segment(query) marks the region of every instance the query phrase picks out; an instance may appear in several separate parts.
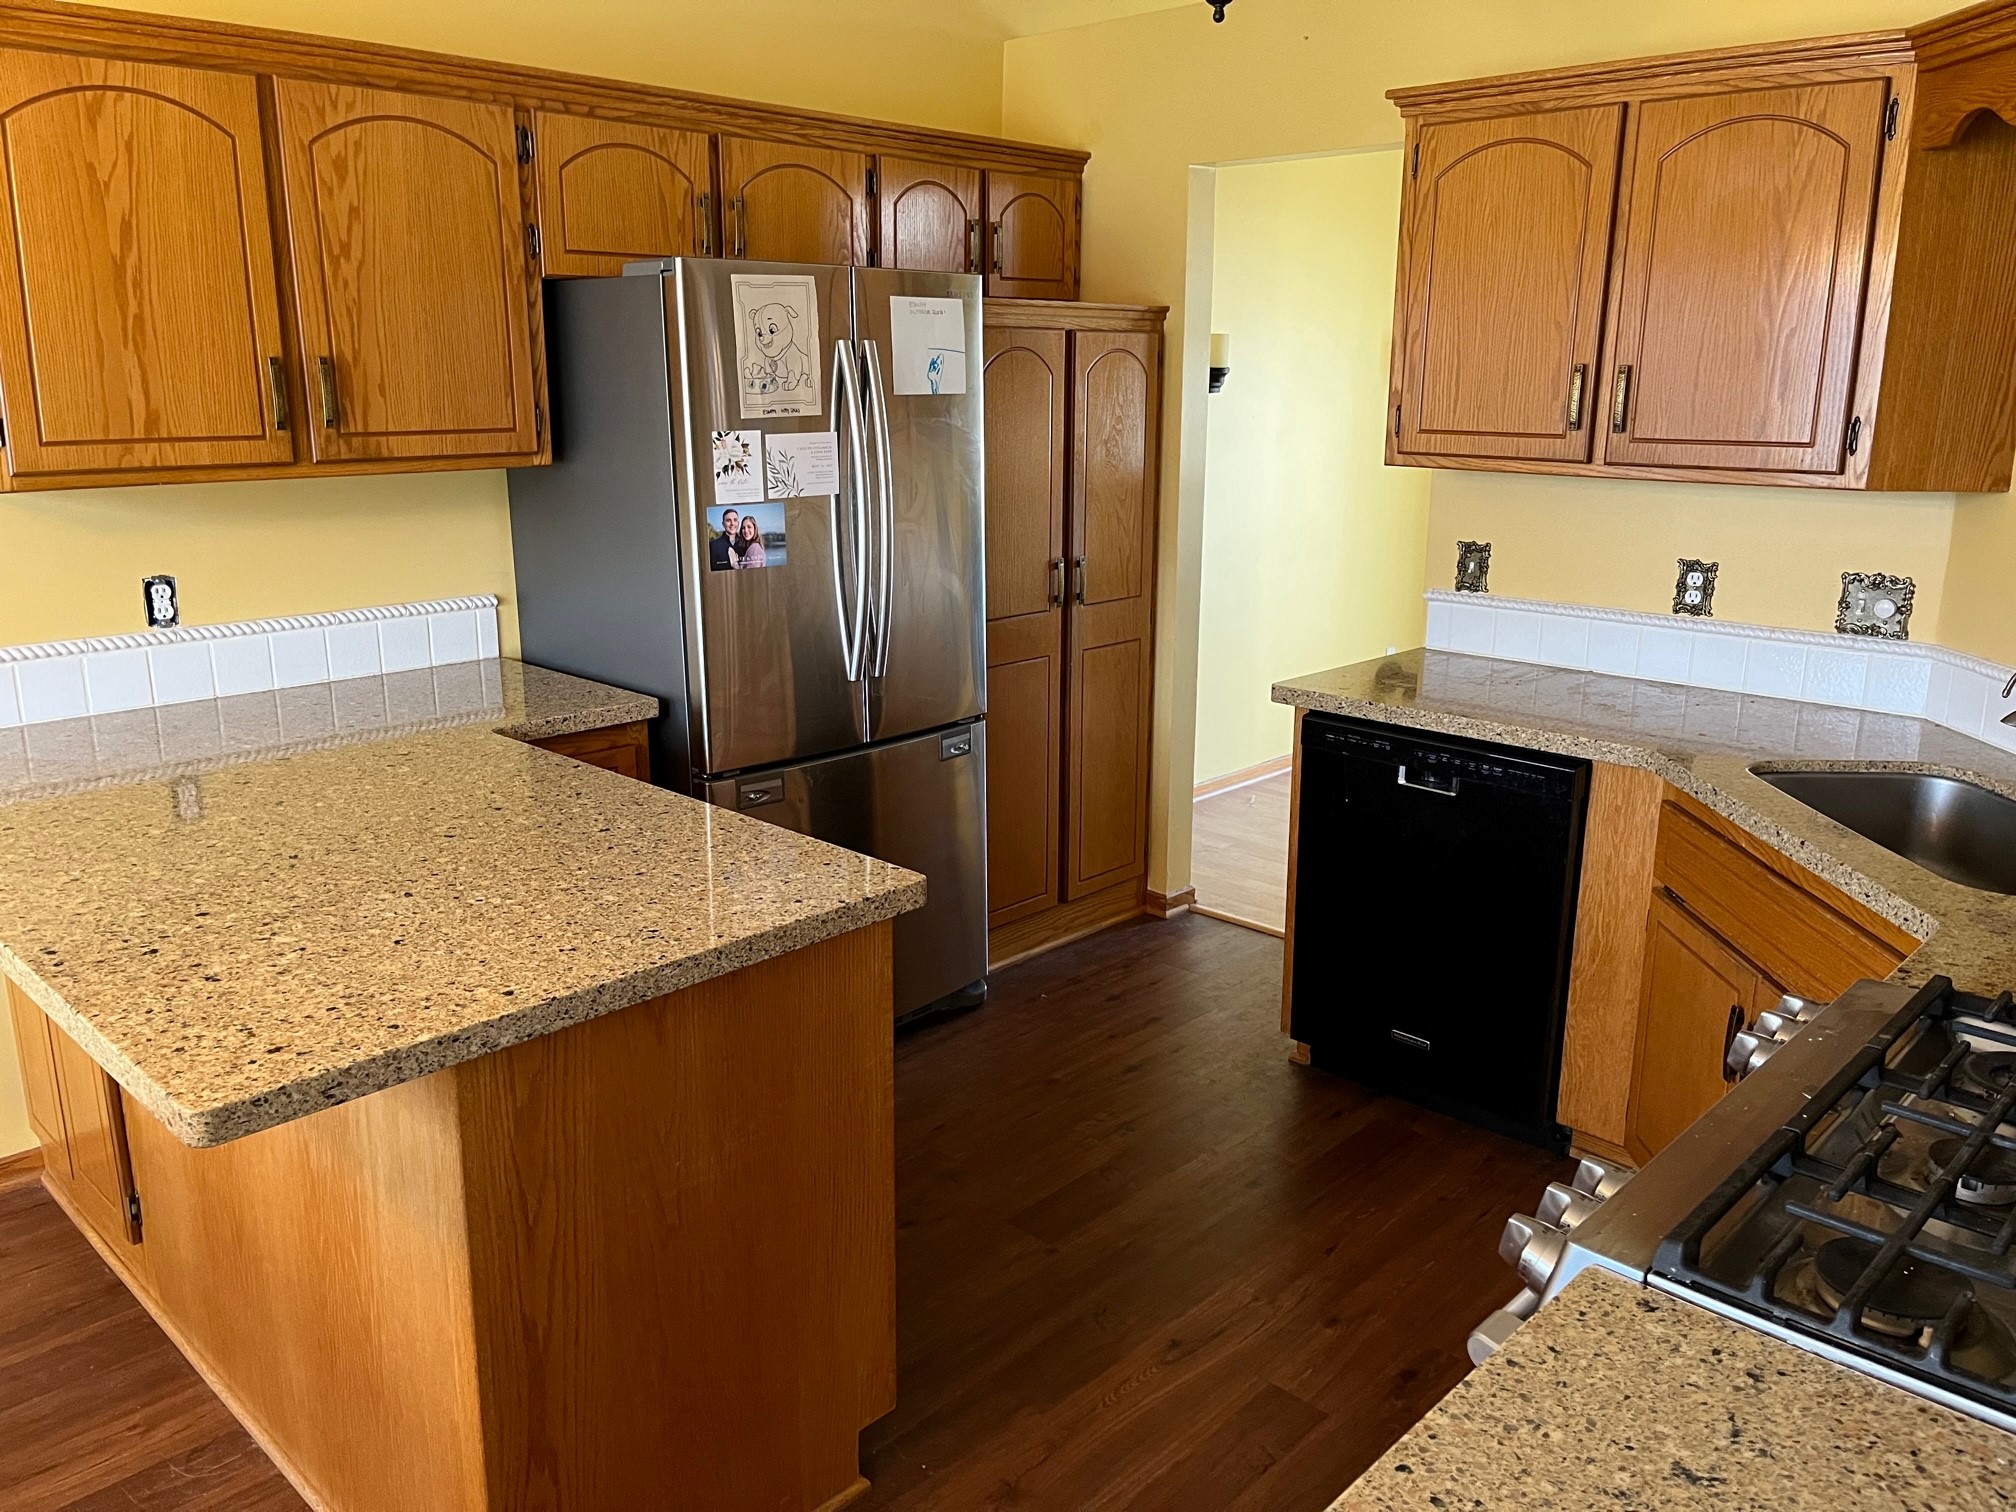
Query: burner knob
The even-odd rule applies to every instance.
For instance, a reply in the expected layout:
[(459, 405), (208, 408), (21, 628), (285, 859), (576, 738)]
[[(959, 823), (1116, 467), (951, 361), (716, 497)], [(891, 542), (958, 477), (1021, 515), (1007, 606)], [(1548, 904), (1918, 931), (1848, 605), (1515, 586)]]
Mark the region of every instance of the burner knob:
[(1501, 1349), (1523, 1322), (1522, 1318), (1508, 1311), (1501, 1310), (1491, 1314), (1470, 1334), (1468, 1342), (1468, 1355), (1473, 1365), (1481, 1365)]
[(1499, 1246), (1499, 1255), (1515, 1268), (1523, 1285), (1537, 1291), (1543, 1290), (1567, 1248), (1565, 1232), (1526, 1215), (1515, 1215), (1507, 1221)]
[(1532, 1316), (1540, 1304), (1541, 1299), (1538, 1292), (1530, 1288), (1525, 1288), (1500, 1310), (1522, 1320)]
[(1787, 993), (1781, 998), (1773, 1011), (1778, 1015), (1802, 1023), (1810, 1020), (1830, 1006), (1832, 1002), (1818, 1002)]
[(1574, 1229), (1601, 1205), (1601, 1201), (1569, 1185), (1557, 1182), (1546, 1187), (1537, 1211), (1537, 1217), (1541, 1223), (1567, 1230)]
[(1572, 1181), (1574, 1190), (1602, 1201), (1612, 1196), (1630, 1180), (1634, 1172), (1591, 1157), (1582, 1157)]
[(1753, 1030), (1760, 1035), (1781, 1043), (1788, 1041), (1802, 1026), (1798, 1020), (1767, 1011), (1758, 1014), (1752, 1026)]
[(1753, 1030), (1741, 1030), (1732, 1037), (1725, 1058), (1725, 1073), (1730, 1080), (1739, 1080), (1756, 1068), (1752, 1063), (1767, 1042), (1764, 1036)]

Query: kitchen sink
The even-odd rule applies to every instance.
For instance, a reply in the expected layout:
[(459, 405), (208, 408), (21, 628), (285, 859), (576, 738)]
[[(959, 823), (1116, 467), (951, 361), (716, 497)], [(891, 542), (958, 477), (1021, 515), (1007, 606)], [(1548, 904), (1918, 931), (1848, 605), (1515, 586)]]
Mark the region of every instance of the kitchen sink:
[(1761, 780), (1872, 841), (1948, 879), (1978, 889), (2016, 895), (2016, 802), (1975, 784), (1948, 777), (1895, 771), (1754, 771)]

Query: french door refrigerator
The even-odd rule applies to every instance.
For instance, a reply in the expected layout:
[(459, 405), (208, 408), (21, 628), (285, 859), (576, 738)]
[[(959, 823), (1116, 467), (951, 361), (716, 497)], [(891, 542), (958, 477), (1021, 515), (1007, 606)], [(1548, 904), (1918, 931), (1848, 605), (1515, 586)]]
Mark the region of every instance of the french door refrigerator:
[(896, 1015), (982, 998), (986, 965), (984, 564), (981, 280), (969, 275), (703, 259), (632, 264), (622, 277), (548, 281), (545, 292), (555, 462), (512, 472), (509, 485), (523, 655), (530, 661), (660, 696), (663, 710), (650, 732), (656, 782), (926, 874), (928, 904), (895, 922)]

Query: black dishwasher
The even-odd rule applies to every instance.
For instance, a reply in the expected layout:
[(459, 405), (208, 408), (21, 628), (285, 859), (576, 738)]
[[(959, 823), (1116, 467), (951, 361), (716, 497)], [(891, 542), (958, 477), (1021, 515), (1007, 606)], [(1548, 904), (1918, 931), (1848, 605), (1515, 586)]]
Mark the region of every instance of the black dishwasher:
[(1554, 1121), (1589, 763), (1311, 712), (1302, 721), (1291, 1034), (1309, 1047), (1314, 1066), (1549, 1148), (1564, 1148), (1566, 1132)]

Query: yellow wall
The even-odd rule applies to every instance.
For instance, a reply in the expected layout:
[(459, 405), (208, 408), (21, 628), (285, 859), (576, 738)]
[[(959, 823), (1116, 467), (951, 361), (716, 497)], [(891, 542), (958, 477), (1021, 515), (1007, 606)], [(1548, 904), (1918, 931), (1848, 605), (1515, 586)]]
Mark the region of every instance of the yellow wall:
[(1195, 777), (1202, 782), (1288, 754), (1293, 714), (1267, 697), (1274, 680), (1420, 644), (1425, 613), (1420, 593), (1429, 491), (1424, 473), (1383, 466), (1382, 451), (1400, 180), (1397, 152), (1381, 151), (1218, 169), (1215, 184), (1212, 327), (1232, 337), (1232, 378), (1209, 403), (1198, 646)]
[[(1209, 325), (1209, 284), (1186, 278), (1186, 258), (1196, 250), (1192, 166), (1396, 144), (1402, 128), (1383, 91), (1398, 86), (1640, 55), (1909, 24), (1942, 10), (1939, 0), (1706, 0), (1594, 6), (1583, 0), (1419, 0), (1343, 6), (1332, 0), (1269, 0), (1233, 9), (1219, 26), (1199, 4), (1008, 42), (1004, 69), (1003, 130), (1089, 149), (1083, 252), (1087, 298), (1170, 304), (1171, 352), (1187, 352), (1187, 366), (1172, 363), (1165, 388), (1165, 492), (1159, 560), (1158, 667), (1150, 887), (1173, 892), (1188, 880), (1194, 706), (1182, 677), (1196, 660), (1205, 467), (1181, 451), (1204, 443), (1202, 425), (1186, 423), (1203, 364), (1189, 327)], [(1653, 602), (1635, 585), (1669, 573), (1680, 550), (1640, 484), (1589, 484), (1572, 505), (1521, 479), (1439, 473), (1433, 478), (1428, 581), (1439, 583), (1457, 527), (1495, 541), (1494, 587), (1543, 570), (1559, 596), (1593, 602)], [(1831, 515), (1801, 490), (1707, 489), (1658, 493), (1665, 506), (1714, 524), (1714, 546), (1733, 592), (1725, 604), (1785, 603), (1779, 623), (1823, 623), (1812, 585), (1849, 567), (1942, 575), (1938, 545), (1950, 529), (1951, 501), (1863, 500)], [(1833, 560), (1836, 520), (1854, 520), (1854, 559)], [(1969, 626), (1990, 610), (1954, 607), (1947, 592), (1942, 612)], [(1793, 575), (1783, 558), (1810, 551), (1825, 559)]]
[(2016, 666), (2016, 597), (2010, 586), (2016, 578), (2016, 493), (2000, 495), (1959, 495), (1953, 517), (1951, 555), (1938, 631), (1940, 643)]

